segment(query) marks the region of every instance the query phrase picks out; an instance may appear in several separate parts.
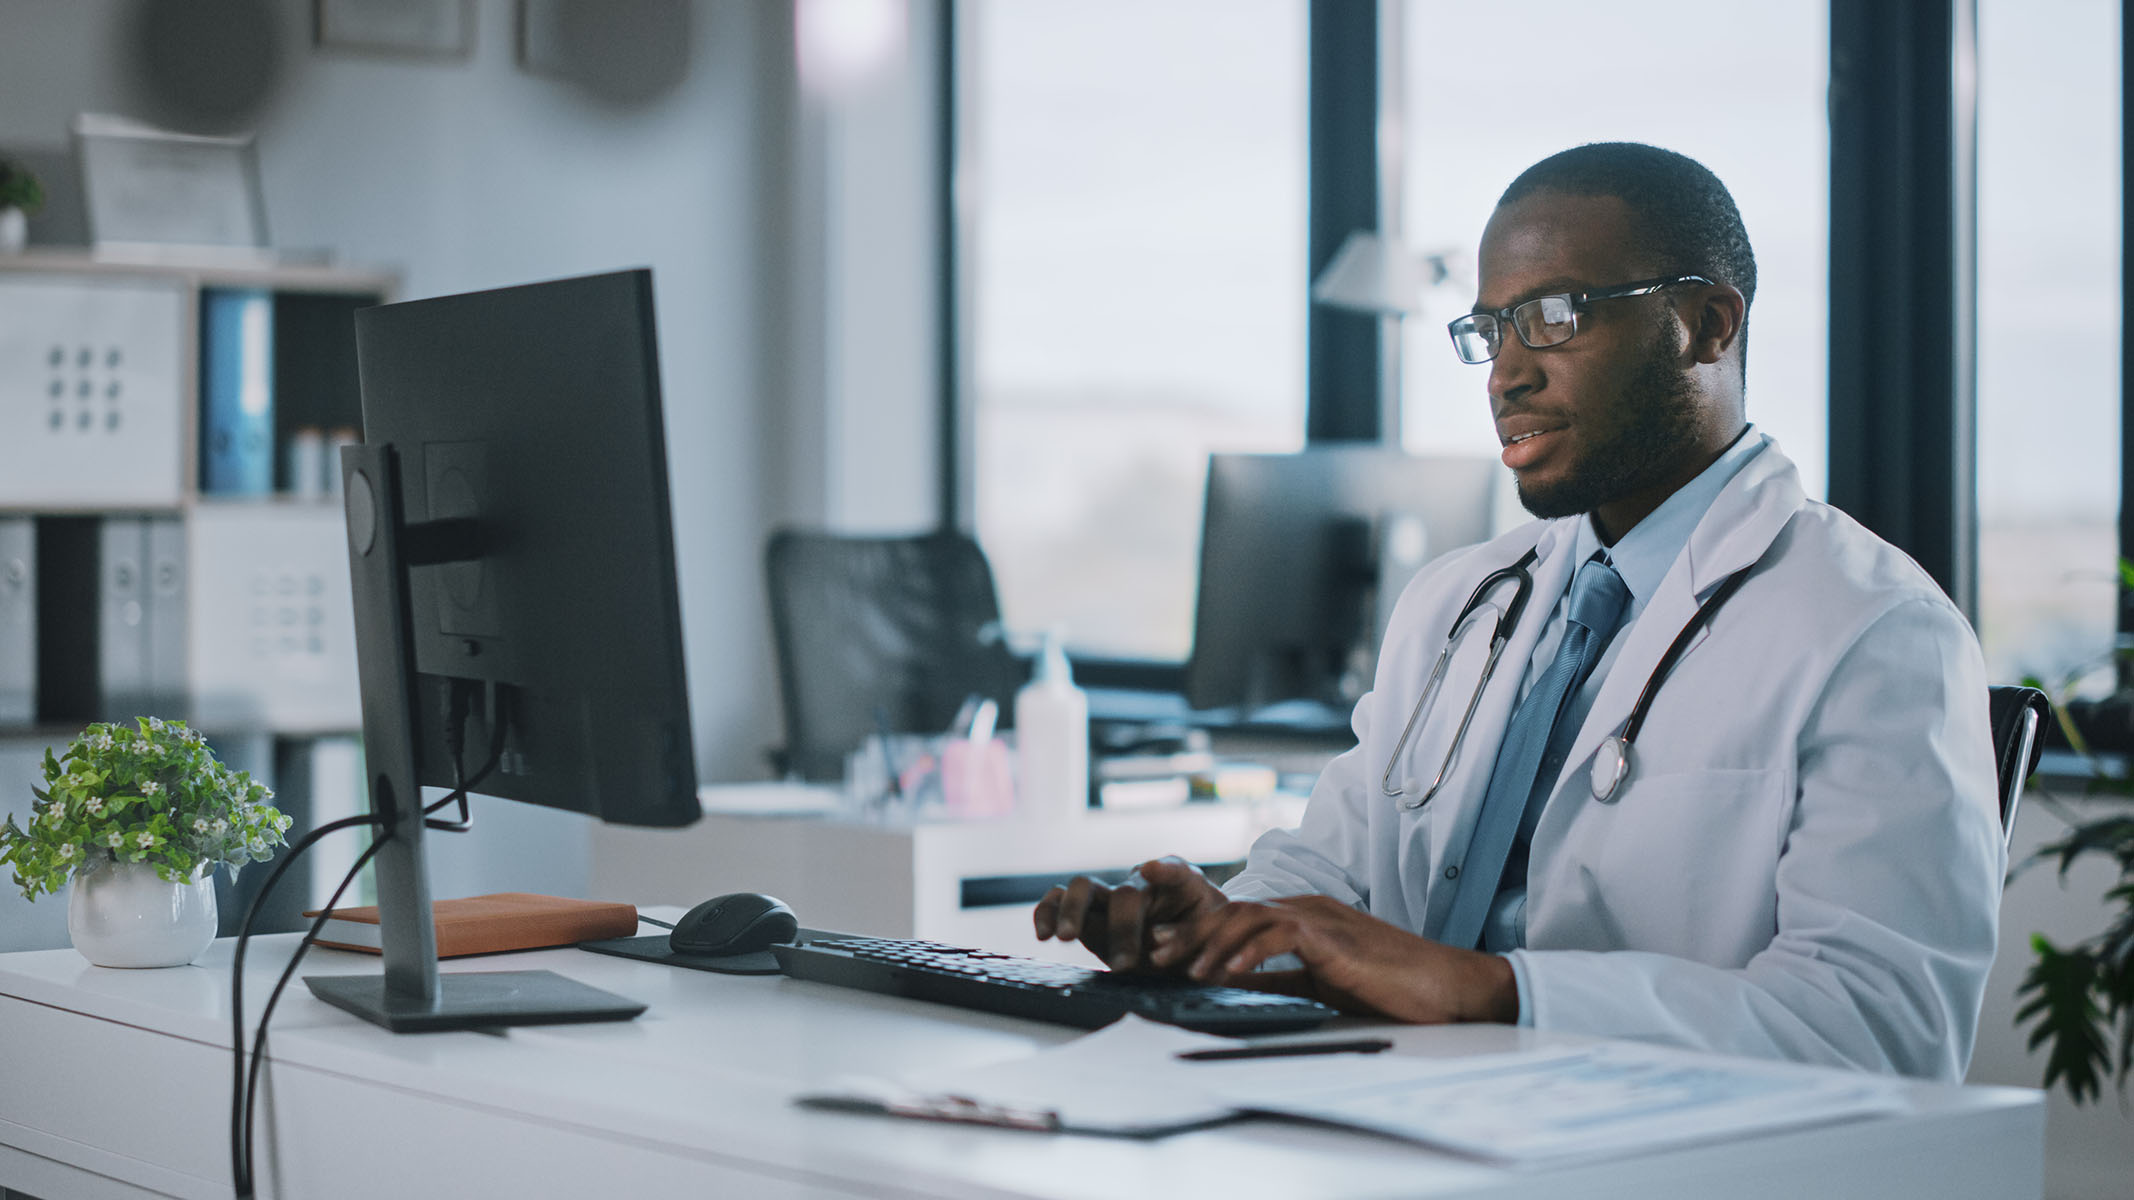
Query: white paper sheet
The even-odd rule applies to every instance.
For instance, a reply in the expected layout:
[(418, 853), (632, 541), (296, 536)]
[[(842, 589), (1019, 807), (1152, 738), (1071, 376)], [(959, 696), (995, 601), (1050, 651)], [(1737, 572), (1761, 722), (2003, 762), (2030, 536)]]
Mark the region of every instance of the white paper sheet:
[(1307, 1117), (1399, 1136), (1460, 1153), (1515, 1165), (1538, 1165), (1614, 1156), (1901, 1109), (1897, 1082), (1873, 1076), (1688, 1053), (1630, 1043), (1609, 1043), (1587, 1047), (1437, 1059), (1401, 1057), (1373, 1063), (1373, 1080), (1342, 1072), (1311, 1073), (1312, 1059), (1261, 1060), (1265, 1069), (1224, 1082), (1214, 1090), (1242, 1109)]
[[(1903, 1107), (1900, 1081), (1837, 1070), (1714, 1056), (1625, 1042), (1451, 1057), (1349, 1053), (1194, 1062), (1176, 1058), (1181, 1051), (1246, 1044), (1237, 1040), (1194, 1033), (1130, 1016), (1104, 1029), (1040, 1053), (985, 1066), (928, 1072), (891, 1082), (848, 1079), (831, 1094), (906, 1115), (982, 1121), (989, 1110), (1024, 1128), (1045, 1127), (1029, 1118), (1050, 1117), (1051, 1127), (1070, 1132), (1149, 1134), (1192, 1127), (1241, 1113), (1304, 1117), (1404, 1138), (1443, 1150), (1513, 1166), (1559, 1165), (1897, 1110)], [(1323, 1032), (1277, 1040), (1298, 1042), (1347, 1040)]]

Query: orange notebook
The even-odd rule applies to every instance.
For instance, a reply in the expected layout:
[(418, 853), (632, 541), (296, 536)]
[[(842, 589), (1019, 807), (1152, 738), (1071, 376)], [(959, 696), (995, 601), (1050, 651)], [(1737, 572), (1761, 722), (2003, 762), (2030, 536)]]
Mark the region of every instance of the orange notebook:
[[(432, 902), (438, 958), (445, 958), (575, 944), (581, 941), (632, 936), (638, 927), (634, 905), (522, 893), (504, 893)], [(336, 909), (321, 930), (317, 944), (334, 948), (373, 953), (380, 953), (379, 910), (375, 907)], [(315, 918), (318, 909), (303, 915)]]

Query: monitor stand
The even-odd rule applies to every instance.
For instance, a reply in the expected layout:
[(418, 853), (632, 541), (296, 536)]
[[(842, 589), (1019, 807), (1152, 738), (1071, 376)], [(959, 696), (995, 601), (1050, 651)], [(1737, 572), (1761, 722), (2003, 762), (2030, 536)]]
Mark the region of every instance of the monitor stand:
[(423, 848), (425, 818), (415, 762), (417, 713), (407, 568), (468, 559), (479, 554), (465, 522), (433, 522), (409, 527), (403, 519), (397, 456), (391, 444), (359, 444), (342, 449), (363, 717), (364, 752), (373, 812), (381, 819), (383, 843), (375, 856), (383, 975), (305, 976), (304, 982), (319, 999), (397, 1033), (629, 1019), (644, 1011), (645, 1005), (546, 971), (439, 973)]

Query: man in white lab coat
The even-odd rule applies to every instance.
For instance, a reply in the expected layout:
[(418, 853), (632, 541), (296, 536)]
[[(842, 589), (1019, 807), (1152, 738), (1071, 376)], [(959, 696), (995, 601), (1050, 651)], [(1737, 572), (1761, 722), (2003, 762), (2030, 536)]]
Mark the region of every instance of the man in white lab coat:
[[(1220, 890), (1176, 858), (1148, 863), (1117, 889), (1081, 879), (1048, 895), (1033, 914), (1038, 936), (1081, 941), (1112, 965), (1299, 992), (1351, 1010), (1416, 1022), (1496, 1021), (1953, 1080), (1967, 1067), (1994, 945), (2003, 861), (1983, 662), (1970, 626), (1917, 565), (1836, 510), (1806, 498), (1791, 460), (1744, 419), (1745, 322), (1755, 286), (1755, 262), (1731, 196), (1700, 164), (1649, 146), (1610, 144), (1574, 148), (1531, 167), (1504, 194), (1482, 238), (1478, 304), (1451, 328), (1461, 357), (1489, 364), (1487, 390), (1506, 461), (1536, 522), (1428, 565), (1402, 595), (1381, 651), (1374, 687), (1353, 712), (1358, 745), (1322, 773), (1300, 827), (1263, 836), (1240, 874)], [(1494, 672), (1484, 675), (1492, 631), (1520, 585), (1508, 571), (1469, 609), (1478, 584), (1517, 563), (1532, 584)], [(1424, 682), (1449, 645), (1445, 677), (1427, 696)]]

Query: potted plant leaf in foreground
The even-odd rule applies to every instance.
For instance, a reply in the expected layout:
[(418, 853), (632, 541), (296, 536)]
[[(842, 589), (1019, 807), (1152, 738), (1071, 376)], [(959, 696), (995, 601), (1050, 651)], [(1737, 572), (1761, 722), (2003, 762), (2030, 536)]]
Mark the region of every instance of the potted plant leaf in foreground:
[[(2063, 699), (2087, 670), (2070, 676), (2054, 694), (2055, 727), (2054, 732), (2089, 765), (2084, 794), (2102, 807), (2082, 813), (2044, 791), (2034, 792), (2039, 802), (2067, 825), (2066, 832), (2014, 869), (2018, 872), (2045, 861), (2056, 861), (2063, 881), (2071, 865), (2089, 855), (2102, 855), (2118, 864), (2117, 882), (2107, 890), (2101, 932), (2063, 948), (2039, 933), (2031, 937), (2033, 962), (2017, 992), (2019, 1024), (2030, 1025), (2029, 1048), (2046, 1047), (2045, 1088), (2060, 1084), (2077, 1105), (2099, 1098), (2104, 1080), (2113, 1078), (2123, 1093), (2134, 1061), (2134, 776), (2134, 649), (2122, 648), (2117, 656), (2120, 684), (2113, 694), (2098, 700)], [(2134, 565), (2122, 559), (2118, 567), (2122, 592), (2134, 591)], [(2117, 769), (2105, 766), (2106, 753), (2119, 756)]]
[(10, 816), (0, 825), (0, 863), (9, 864), (25, 898), (57, 893), (71, 882), (67, 926), (76, 949), (100, 967), (153, 967), (183, 965), (198, 957), (214, 939), (218, 920), (211, 870), (270, 858), (292, 822), (269, 804), (270, 790), (216, 759), (202, 735), (180, 722), (145, 717), (132, 724), (90, 724), (57, 758), (47, 749), (43, 765), (44, 787), (32, 789), (36, 801), (24, 826)]

